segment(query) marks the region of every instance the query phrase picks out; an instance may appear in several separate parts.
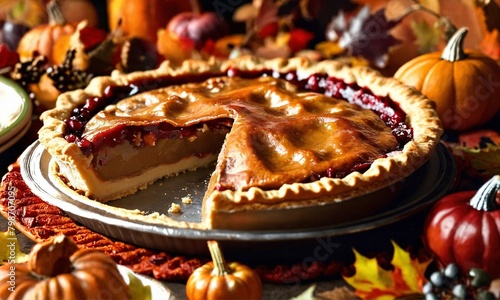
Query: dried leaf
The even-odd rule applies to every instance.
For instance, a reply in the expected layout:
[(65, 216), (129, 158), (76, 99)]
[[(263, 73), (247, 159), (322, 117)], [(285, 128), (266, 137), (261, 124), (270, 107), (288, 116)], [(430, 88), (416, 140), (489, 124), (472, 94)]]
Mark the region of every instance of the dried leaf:
[(277, 22), (279, 20), (278, 15), (278, 7), (274, 2), (273, 0), (263, 0), (259, 8), (256, 19), (255, 18), (254, 26), (259, 30), (269, 24)]
[(22, 252), (19, 245), (17, 238), (16, 233), (13, 227), (5, 232), (0, 232), (0, 266), (4, 263), (19, 263), (26, 262), (28, 258), (28, 255)]
[(344, 49), (337, 43), (339, 42), (328, 41), (324, 41), (317, 44), (316, 43), (315, 49), (320, 52), (321, 52), (324, 57), (327, 58), (331, 58), (335, 57), (344, 53)]
[(351, 1), (361, 6), (380, 7), (384, 6), (387, 4), (388, 0), (353, 0)]
[(294, 53), (295, 53), (306, 48), (311, 40), (314, 38), (314, 34), (310, 32), (300, 28), (295, 28), (291, 30), (289, 35), (290, 37), (288, 41), (288, 45), (293, 54)]
[(422, 6), (438, 14), (440, 13), (440, 1), (438, 0), (419, 0), (418, 3)]
[(279, 0), (281, 1), (277, 1), (278, 5), (278, 10), (277, 15), (280, 16), (287, 16), (291, 14), (296, 10), (299, 5), (300, 0)]
[(499, 30), (495, 29), (494, 30), (490, 32), (486, 32), (482, 41), (481, 42), (480, 46), (483, 53), (495, 60), (500, 60), (500, 35)]
[(471, 165), (478, 173), (487, 178), (495, 175), (500, 174), (500, 145), (490, 144), (492, 143), (487, 143), (485, 148), (478, 148), (458, 147), (459, 150), (462, 150), (463, 155), (465, 159), (470, 161)]
[(410, 254), (402, 249), (393, 241), (394, 253), (391, 263), (394, 268), (393, 270), (386, 270), (380, 267), (376, 258), (367, 258), (354, 250), (355, 258), (355, 265), (356, 272), (354, 276), (350, 277), (344, 277), (345, 281), (355, 288), (355, 294), (364, 299), (391, 299), (407, 295), (412, 295), (421, 293), (421, 289), (426, 279), (424, 275), (426, 269), (431, 261), (420, 262), (416, 259), (411, 259)]
[(351, 289), (350, 289), (346, 287), (337, 287), (331, 290), (322, 292), (317, 294), (316, 296), (318, 300), (337, 299), (358, 299), (358, 298)]
[(419, 52), (422, 54), (432, 52), (437, 50), (437, 46), (440, 40), (441, 35), (441, 31), (439, 27), (430, 25), (427, 21), (412, 21), (410, 24), (412, 31), (416, 37), (416, 41), (415, 41), (419, 48)]
[(486, 3), (480, 7), (484, 15), (484, 19), (486, 24), (486, 27), (488, 31), (492, 31), (496, 29), (500, 31), (500, 7), (496, 1), (492, 0), (488, 1), (485, 1)]
[(238, 7), (234, 13), (232, 18), (234, 22), (244, 22), (255, 19), (257, 17), (258, 13), (258, 8), (251, 4), (247, 3)]
[(264, 41), (264, 45), (260, 47), (255, 50), (255, 54), (260, 57), (268, 59), (279, 58), (286, 58), (290, 57), (291, 53), (290, 49), (286, 43), (282, 40), (278, 38), (277, 40), (271, 39), (267, 39)]
[(384, 10), (385, 16), (388, 20), (399, 20), (408, 14), (418, 9), (418, 7), (413, 0), (389, 0), (385, 6), (385, 12)]
[(289, 300), (315, 300), (314, 291), (315, 293), (316, 285), (314, 284), (312, 285), (299, 295), (297, 297), (293, 297)]
[(375, 66), (381, 68), (386, 67), (388, 60), (388, 50), (392, 47), (400, 42), (392, 36), (389, 31), (400, 22), (398, 21), (391, 21), (386, 19), (384, 9), (379, 10), (373, 14), (371, 14), (368, 6), (365, 6), (353, 17), (347, 20), (345, 14), (341, 13), (333, 18), (327, 29), (326, 35), (328, 40), (333, 41), (338, 41), (339, 45), (345, 50), (348, 55), (361, 56), (369, 60)]

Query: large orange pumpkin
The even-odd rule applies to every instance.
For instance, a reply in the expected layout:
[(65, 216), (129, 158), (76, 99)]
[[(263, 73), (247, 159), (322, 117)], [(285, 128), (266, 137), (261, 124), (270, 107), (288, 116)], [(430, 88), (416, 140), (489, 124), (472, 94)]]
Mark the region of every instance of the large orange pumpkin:
[(398, 69), (394, 77), (409, 85), (413, 86), (429, 98), (436, 102), (437, 110), (445, 129), (463, 131), (484, 124), (493, 118), (500, 108), (500, 66), (493, 60), (480, 52), (463, 49), (463, 42), (468, 32), (467, 28), (460, 28), (448, 42), (443, 52), (436, 52), (422, 55), (408, 62)]
[(190, 1), (184, 0), (150, 0), (146, 1), (142, 0), (108, 0), (108, 16), (109, 26), (111, 30), (116, 29), (121, 19), (121, 28), (127, 35), (141, 37), (148, 39), (152, 42), (156, 42), (158, 30), (165, 27), (171, 18), (181, 12), (191, 11)]
[(47, 6), (47, 9), (49, 17), (49, 22), (45, 24), (41, 24), (28, 31), (20, 40), (17, 50), (21, 60), (26, 60), (32, 58), (35, 51), (42, 55), (46, 56), (49, 64), (54, 63), (54, 52), (53, 54), (54, 45), (58, 40), (74, 33), (76, 29), (76, 25), (71, 23), (67, 23), (63, 16), (57, 1), (52, 0)]

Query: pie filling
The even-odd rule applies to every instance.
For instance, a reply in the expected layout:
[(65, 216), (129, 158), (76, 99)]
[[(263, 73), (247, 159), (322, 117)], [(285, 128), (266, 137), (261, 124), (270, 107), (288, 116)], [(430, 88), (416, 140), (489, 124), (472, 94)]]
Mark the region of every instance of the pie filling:
[(63, 136), (69, 142), (75, 142), (86, 156), (92, 156), (92, 165), (101, 179), (108, 180), (136, 174), (150, 167), (173, 164), (187, 157), (220, 153), (215, 173), (216, 183), (213, 188), (217, 190), (248, 190), (251, 186), (266, 189), (276, 189), (286, 183), (309, 182), (325, 177), (341, 178), (354, 171), (364, 171), (377, 159), (402, 148), (412, 137), (412, 128), (405, 123), (406, 114), (388, 97), (376, 96), (368, 89), (322, 74), (314, 74), (301, 79), (296, 72), (279, 73), (268, 70), (260, 71), (243, 71), (231, 69), (225, 74), (206, 74), (161, 77), (152, 82), (136, 81), (124, 86), (109, 86), (102, 97), (90, 97), (83, 106), (74, 109), (70, 118), (65, 120), (67, 130)]

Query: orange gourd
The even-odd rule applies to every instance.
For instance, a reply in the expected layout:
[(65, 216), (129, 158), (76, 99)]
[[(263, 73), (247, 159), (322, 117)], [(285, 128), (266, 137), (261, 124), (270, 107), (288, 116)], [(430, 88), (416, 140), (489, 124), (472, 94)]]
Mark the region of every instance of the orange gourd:
[(463, 49), (463, 42), (468, 32), (467, 28), (460, 28), (448, 42), (443, 52), (436, 52), (422, 55), (408, 62), (399, 68), (394, 77), (409, 85), (414, 87), (436, 103), (438, 113), (445, 129), (461, 131), (481, 125), (492, 119), (500, 108), (500, 67), (495, 61), (478, 51)]
[(120, 27), (127, 35), (145, 38), (152, 42), (156, 43), (158, 30), (165, 27), (172, 17), (181, 12), (191, 11), (190, 1), (184, 0), (150, 0), (146, 1), (140, 0), (107, 0), (108, 16), (109, 26), (111, 30), (116, 29), (121, 20)]
[(215, 241), (209, 241), (208, 246), (212, 257), (212, 261), (196, 269), (189, 278), (186, 285), (186, 295), (189, 300), (206, 300), (239, 299), (262, 299), (262, 284), (260, 278), (255, 271), (247, 266), (237, 262), (226, 264), (224, 258), (217, 242)]
[(21, 264), (7, 264), (0, 266), (0, 299), (44, 299), (48, 300), (63, 299), (131, 299), (130, 290), (118, 270), (115, 262), (107, 255), (97, 250), (80, 249), (70, 238), (60, 235), (48, 241), (35, 245), (29, 256), (28, 262)]
[(26, 60), (32, 58), (34, 53), (36, 52), (47, 57), (48, 63), (52, 64), (56, 61), (60, 61), (60, 58), (56, 58), (54, 54), (54, 45), (59, 39), (67, 37), (74, 33), (76, 29), (76, 25), (71, 23), (67, 23), (56, 1), (53, 0), (48, 3), (47, 8), (49, 18), (49, 22), (45, 24), (41, 24), (28, 31), (21, 39), (18, 46), (17, 51), (19, 54), (21, 60)]

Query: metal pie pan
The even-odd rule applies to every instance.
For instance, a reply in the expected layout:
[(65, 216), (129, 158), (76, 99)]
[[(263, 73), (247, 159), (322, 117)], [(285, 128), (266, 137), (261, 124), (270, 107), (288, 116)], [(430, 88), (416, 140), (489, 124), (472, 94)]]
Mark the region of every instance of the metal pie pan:
[[(258, 252), (265, 253), (270, 250), (276, 253), (293, 249), (306, 249), (308, 243), (317, 244), (317, 239), (342, 236), (370, 230), (402, 220), (422, 210), (447, 193), (453, 184), (457, 173), (453, 158), (445, 146), (440, 144), (429, 161), (407, 178), (399, 183), (402, 187), (397, 199), (380, 211), (372, 215), (327, 226), (301, 228), (286, 230), (261, 230), (257, 231), (239, 230), (206, 230), (175, 227), (133, 220), (105, 209), (102, 204), (95, 205), (77, 200), (62, 191), (52, 182), (48, 173), (50, 155), (38, 141), (27, 148), (20, 159), (22, 176), (32, 191), (43, 200), (63, 210), (74, 220), (95, 231), (115, 239), (135, 244), (142, 247), (192, 255), (207, 254), (206, 240), (217, 240), (225, 244), (229, 251), (244, 255), (254, 255)], [(199, 222), (201, 218), (201, 202), (208, 177), (212, 170), (205, 169), (183, 174), (177, 177), (160, 180), (147, 189), (136, 194), (108, 203), (115, 208), (165, 213), (173, 201), (182, 205), (182, 214), (171, 214), (179, 221)], [(188, 196), (194, 202), (188, 205), (181, 204), (180, 198)], [(362, 196), (369, 198), (372, 194)]]

